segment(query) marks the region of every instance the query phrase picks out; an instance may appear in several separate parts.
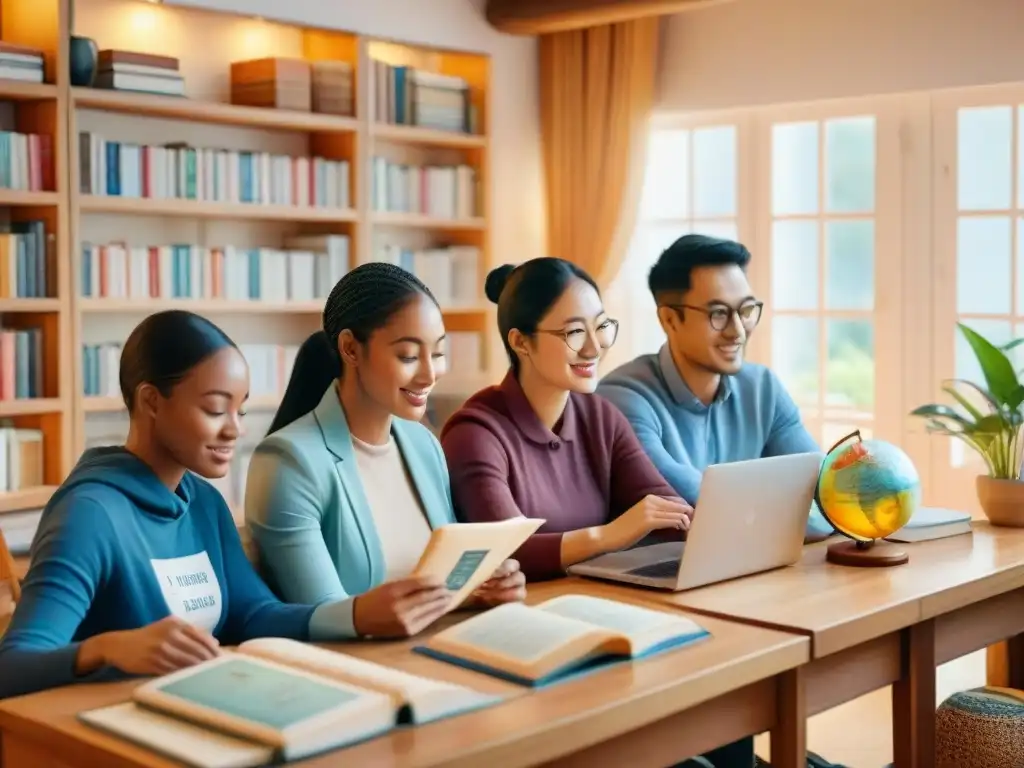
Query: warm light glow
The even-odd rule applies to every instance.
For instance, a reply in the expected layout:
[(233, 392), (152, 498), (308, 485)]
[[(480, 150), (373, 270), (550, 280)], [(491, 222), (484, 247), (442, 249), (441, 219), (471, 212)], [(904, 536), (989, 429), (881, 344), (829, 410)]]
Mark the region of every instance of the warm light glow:
[[(162, 11), (152, 7), (155, 2), (145, 5), (139, 5), (132, 9), (128, 19), (128, 25), (130, 30), (133, 35), (147, 36), (153, 34), (159, 27), (160, 18)], [(149, 42), (148, 38), (144, 37), (138, 42)]]

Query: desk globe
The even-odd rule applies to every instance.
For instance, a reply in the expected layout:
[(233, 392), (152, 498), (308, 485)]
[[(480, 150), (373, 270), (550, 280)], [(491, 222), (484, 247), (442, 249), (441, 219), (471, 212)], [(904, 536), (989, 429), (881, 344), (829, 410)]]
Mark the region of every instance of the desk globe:
[(815, 493), (815, 499), (823, 515), (836, 530), (850, 539), (830, 546), (827, 551), (827, 561), (838, 564), (856, 566), (888, 566), (904, 564), (909, 560), (908, 554), (891, 543), (879, 541), (905, 526), (920, 505), (920, 480), (914, 464), (900, 448), (882, 440), (863, 440), (858, 430), (838, 441), (829, 451), (823, 461)]

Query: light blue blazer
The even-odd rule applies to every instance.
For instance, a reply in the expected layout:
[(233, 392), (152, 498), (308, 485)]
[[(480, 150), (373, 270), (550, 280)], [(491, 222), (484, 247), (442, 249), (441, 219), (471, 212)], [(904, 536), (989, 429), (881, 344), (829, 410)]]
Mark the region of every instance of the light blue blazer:
[[(245, 520), (259, 555), (259, 567), (266, 582), (287, 602), (313, 604), (336, 600), (347, 606), (347, 634), (356, 636), (351, 614), (355, 597), (384, 582), (385, 565), (379, 536), (388, 534), (376, 529), (355, 459), (349, 428), (334, 385), (330, 386), (315, 410), (259, 442), (249, 466), (245, 498)], [(439, 441), (423, 424), (395, 418), (391, 430), (408, 469), (432, 529), (455, 522), (447, 467)]]

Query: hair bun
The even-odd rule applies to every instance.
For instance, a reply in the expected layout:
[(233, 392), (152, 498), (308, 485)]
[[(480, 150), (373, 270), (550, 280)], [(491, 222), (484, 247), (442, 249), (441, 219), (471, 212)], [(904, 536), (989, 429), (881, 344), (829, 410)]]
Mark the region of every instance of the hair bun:
[(516, 266), (508, 264), (504, 264), (491, 270), (488, 274), (485, 281), (485, 296), (492, 302), (497, 304), (509, 277), (514, 270)]

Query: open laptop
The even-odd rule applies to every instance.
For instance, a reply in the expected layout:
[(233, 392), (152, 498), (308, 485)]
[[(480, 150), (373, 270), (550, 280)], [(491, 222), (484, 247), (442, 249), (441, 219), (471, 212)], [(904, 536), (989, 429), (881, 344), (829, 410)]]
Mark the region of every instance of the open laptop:
[(804, 453), (710, 465), (703, 474), (698, 502), (686, 541), (655, 544), (602, 555), (572, 566), (568, 570), (569, 574), (680, 591), (793, 564), (800, 559), (823, 453)]

